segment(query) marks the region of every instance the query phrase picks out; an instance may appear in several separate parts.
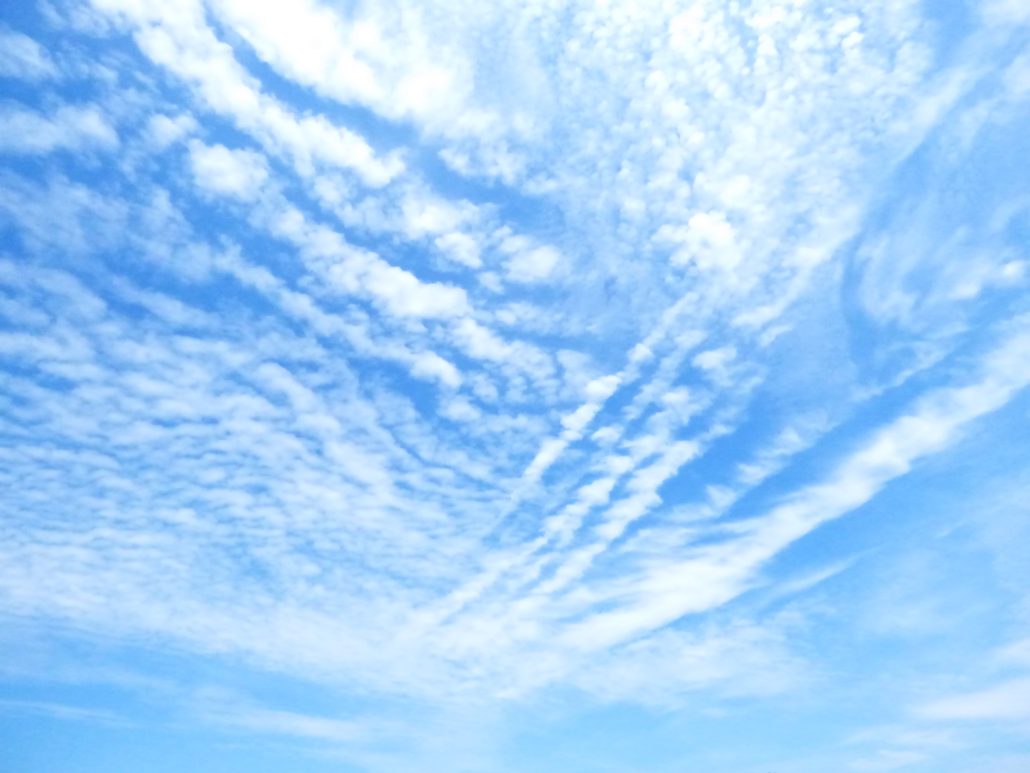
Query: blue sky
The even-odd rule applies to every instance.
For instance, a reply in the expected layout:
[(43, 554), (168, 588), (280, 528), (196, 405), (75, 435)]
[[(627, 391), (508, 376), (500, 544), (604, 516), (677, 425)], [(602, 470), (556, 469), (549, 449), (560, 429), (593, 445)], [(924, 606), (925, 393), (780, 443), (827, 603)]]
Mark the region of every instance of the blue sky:
[(1030, 181), (1030, 11), (1022, 0), (817, 2), (363, 2), (215, 0), (51, 0), (4, 5), (0, 28), (0, 771), (28, 773), (123, 771), (723, 771), (734, 773), (1030, 771)]

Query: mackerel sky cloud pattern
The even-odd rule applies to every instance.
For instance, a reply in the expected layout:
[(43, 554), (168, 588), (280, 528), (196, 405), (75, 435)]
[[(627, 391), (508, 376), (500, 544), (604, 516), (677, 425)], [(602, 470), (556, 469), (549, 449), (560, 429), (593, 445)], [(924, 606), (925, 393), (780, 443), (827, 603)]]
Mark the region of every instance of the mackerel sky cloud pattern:
[(813, 773), (831, 770), (1019, 773), (1030, 769), (1030, 212), (1030, 11), (1018, 0), (531, 2), (256, 0), (39, 0), (0, 9), (0, 768), (20, 771), (698, 771)]

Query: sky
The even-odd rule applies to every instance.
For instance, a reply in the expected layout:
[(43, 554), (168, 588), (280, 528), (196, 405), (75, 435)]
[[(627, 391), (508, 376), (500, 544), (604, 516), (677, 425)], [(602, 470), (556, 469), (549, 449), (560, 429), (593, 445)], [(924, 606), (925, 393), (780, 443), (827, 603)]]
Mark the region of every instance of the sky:
[(1030, 8), (1024, 0), (640, 0), (433, 0), (28, 0), (0, 6), (0, 773), (328, 772), (581, 773), (901, 771), (1023, 773), (1030, 769)]

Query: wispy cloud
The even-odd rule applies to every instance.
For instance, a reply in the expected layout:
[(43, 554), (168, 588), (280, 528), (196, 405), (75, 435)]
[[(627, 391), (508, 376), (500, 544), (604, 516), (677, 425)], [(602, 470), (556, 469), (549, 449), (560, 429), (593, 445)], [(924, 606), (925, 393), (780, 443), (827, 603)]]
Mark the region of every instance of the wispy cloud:
[(33, 81), (56, 77), (60, 71), (44, 48), (35, 40), (28, 36), (9, 29), (0, 29), (0, 77), (15, 78)]
[(46, 115), (14, 105), (5, 105), (0, 110), (0, 152), (32, 154), (44, 154), (59, 150), (77, 151), (95, 148), (110, 149), (118, 145), (118, 135), (95, 107), (62, 106), (51, 115)]

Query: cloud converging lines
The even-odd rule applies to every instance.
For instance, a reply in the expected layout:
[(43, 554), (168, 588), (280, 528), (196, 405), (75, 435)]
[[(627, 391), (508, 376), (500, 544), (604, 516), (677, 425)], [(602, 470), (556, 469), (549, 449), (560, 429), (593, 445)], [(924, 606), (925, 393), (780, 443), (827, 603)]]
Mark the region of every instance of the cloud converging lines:
[[(1030, 150), (1030, 14), (1009, 0), (930, 7), (916, 0), (611, 3), (55, 0), (0, 12), (0, 612), (2, 745), (19, 771), (63, 770), (37, 742), (104, 726), (82, 769), (290, 770), (986, 770), (1026, 770), (1030, 617), (1026, 560), (1030, 359), (1030, 187), (1021, 171)], [(142, 726), (185, 739), (174, 751), (123, 743)]]

